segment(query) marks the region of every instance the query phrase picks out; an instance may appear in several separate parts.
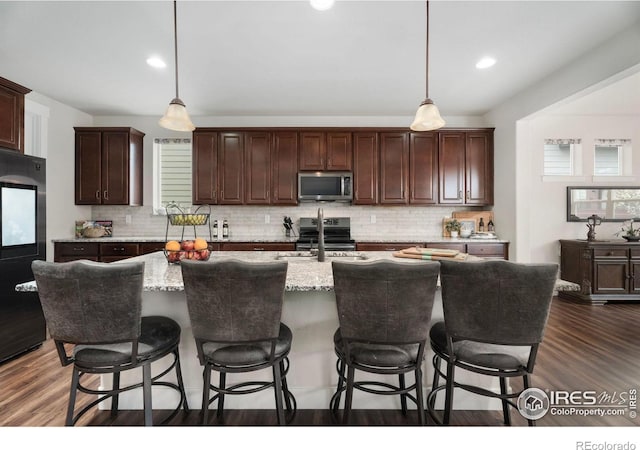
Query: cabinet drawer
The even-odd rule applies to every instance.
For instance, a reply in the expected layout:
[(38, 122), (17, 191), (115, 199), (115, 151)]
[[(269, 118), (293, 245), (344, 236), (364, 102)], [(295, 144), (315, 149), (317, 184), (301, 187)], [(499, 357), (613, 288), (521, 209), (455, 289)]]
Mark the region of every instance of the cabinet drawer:
[(612, 247), (604, 247), (600, 248), (593, 248), (593, 254), (594, 258), (622, 258), (626, 259), (629, 253), (629, 249), (624, 248)]
[(295, 243), (242, 243), (238, 242), (234, 243), (226, 242), (221, 244), (221, 250), (224, 251), (295, 251)]
[(139, 244), (139, 255), (142, 255), (159, 251), (163, 251), (165, 246), (165, 242), (144, 242)]
[(465, 244), (461, 243), (455, 243), (437, 242), (429, 243), (430, 242), (426, 243), (426, 248), (432, 248), (443, 249), (456, 250), (464, 253), (466, 251)]
[(630, 256), (632, 259), (636, 259), (640, 258), (640, 248), (636, 248), (634, 247), (630, 249)]
[(472, 243), (468, 243), (467, 246), (467, 253), (471, 255), (482, 257), (499, 258), (505, 258), (505, 248), (504, 244), (500, 243), (477, 243), (479, 244)]
[(423, 245), (422, 243), (356, 243), (356, 250), (359, 251), (400, 251), (400, 250)]
[(56, 244), (55, 246), (56, 254), (61, 257), (72, 256), (93, 256), (97, 257), (99, 253), (99, 244), (95, 243), (64, 243), (62, 244)]
[[(127, 257), (138, 256), (138, 244), (134, 243), (113, 243), (109, 244), (100, 244), (100, 253), (101, 257), (108, 256), (106, 257), (115, 256), (123, 256)], [(105, 261), (107, 259), (101, 258)]]

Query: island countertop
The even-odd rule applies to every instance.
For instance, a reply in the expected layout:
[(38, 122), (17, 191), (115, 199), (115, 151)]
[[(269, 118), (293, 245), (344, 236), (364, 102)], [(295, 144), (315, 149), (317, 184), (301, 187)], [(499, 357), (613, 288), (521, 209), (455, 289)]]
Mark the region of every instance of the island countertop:
[[(301, 257), (300, 261), (290, 262), (288, 266), (285, 290), (301, 292), (312, 291), (333, 291), (333, 279), (331, 265), (332, 257), (336, 256), (342, 259), (352, 257), (358, 257), (364, 260), (372, 260), (387, 259), (412, 262), (417, 260), (394, 258), (393, 252), (384, 251), (380, 252), (326, 252), (326, 261), (320, 262)], [(184, 290), (180, 265), (168, 263), (162, 251), (131, 258), (123, 261), (145, 261), (144, 291), (151, 291), (176, 292)], [(308, 252), (244, 251), (221, 251), (211, 253), (210, 260), (233, 258), (248, 261), (273, 261), (281, 257), (297, 259), (296, 256), (308, 255)], [(579, 285), (559, 279), (556, 284), (556, 291), (566, 291), (579, 290)], [(37, 291), (36, 282), (32, 281), (16, 285), (16, 291)]]

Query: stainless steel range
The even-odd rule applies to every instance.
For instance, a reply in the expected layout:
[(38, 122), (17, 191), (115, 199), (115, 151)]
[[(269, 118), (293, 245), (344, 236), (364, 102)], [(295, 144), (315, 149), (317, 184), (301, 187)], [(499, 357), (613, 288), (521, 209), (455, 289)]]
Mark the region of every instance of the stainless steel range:
[[(355, 251), (355, 241), (351, 239), (350, 232), (350, 218), (325, 218), (323, 222), (324, 224), (324, 239), (326, 251)], [(317, 218), (300, 218), (299, 238), (296, 243), (296, 250), (303, 251), (308, 251), (317, 247), (319, 236), (317, 228)]]

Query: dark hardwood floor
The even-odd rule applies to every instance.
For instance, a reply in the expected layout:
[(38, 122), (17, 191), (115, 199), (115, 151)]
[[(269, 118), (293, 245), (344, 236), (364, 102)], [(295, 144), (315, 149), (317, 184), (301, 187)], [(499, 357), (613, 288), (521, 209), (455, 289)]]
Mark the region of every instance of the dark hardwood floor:
[[(544, 390), (591, 391), (612, 395), (638, 388), (640, 384), (640, 304), (612, 304), (597, 306), (571, 303), (555, 298), (553, 303), (545, 338), (540, 348), (535, 371), (532, 378), (533, 385)], [(0, 427), (54, 427), (63, 425), (67, 400), (71, 369), (61, 367), (53, 344), (49, 339), (42, 347), (13, 360), (0, 365)], [(623, 416), (584, 416), (575, 414), (562, 416), (549, 414), (537, 421), (537, 426), (638, 426), (640, 419)], [(355, 410), (353, 417), (353, 426), (371, 426), (380, 427), (417, 425), (415, 413), (404, 416), (397, 410)], [(226, 412), (224, 425), (212, 420), (213, 425), (242, 426), (275, 426), (275, 414), (269, 410), (231, 410)], [(108, 412), (95, 410), (83, 418), (79, 424), (92, 426), (111, 425), (122, 426), (143, 424), (141, 411), (122, 411), (115, 420), (111, 419)], [(497, 411), (455, 411), (452, 415), (453, 426), (486, 426), (501, 425), (501, 413)], [(336, 426), (327, 410), (299, 410), (291, 426)], [(181, 413), (169, 424), (175, 426), (193, 426), (198, 424), (198, 410), (185, 414)], [(514, 410), (512, 417), (516, 426), (526, 426), (526, 421)], [(156, 411), (155, 416), (159, 419), (165, 411)], [(88, 401), (80, 394), (79, 401)]]

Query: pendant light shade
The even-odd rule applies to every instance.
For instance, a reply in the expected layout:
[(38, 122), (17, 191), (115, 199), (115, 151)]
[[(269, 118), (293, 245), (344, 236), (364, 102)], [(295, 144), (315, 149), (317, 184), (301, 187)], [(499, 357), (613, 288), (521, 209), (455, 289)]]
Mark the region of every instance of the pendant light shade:
[(432, 100), (427, 98), (422, 103), (416, 113), (414, 120), (409, 128), (414, 131), (429, 131), (441, 128), (445, 125), (445, 121), (442, 118), (437, 107)]
[(175, 68), (175, 88), (176, 92), (175, 97), (170, 103), (164, 116), (159, 121), (159, 125), (164, 128), (176, 131), (193, 131), (195, 127), (190, 118), (187, 112), (185, 105), (179, 97), (178, 92), (178, 62), (177, 39), (177, 1), (174, 1), (174, 46)]
[(445, 122), (440, 115), (438, 108), (429, 97), (429, 0), (426, 3), (426, 98), (421, 104), (416, 113), (414, 120), (410, 126), (410, 129), (414, 131), (429, 131), (438, 129), (444, 126)]

